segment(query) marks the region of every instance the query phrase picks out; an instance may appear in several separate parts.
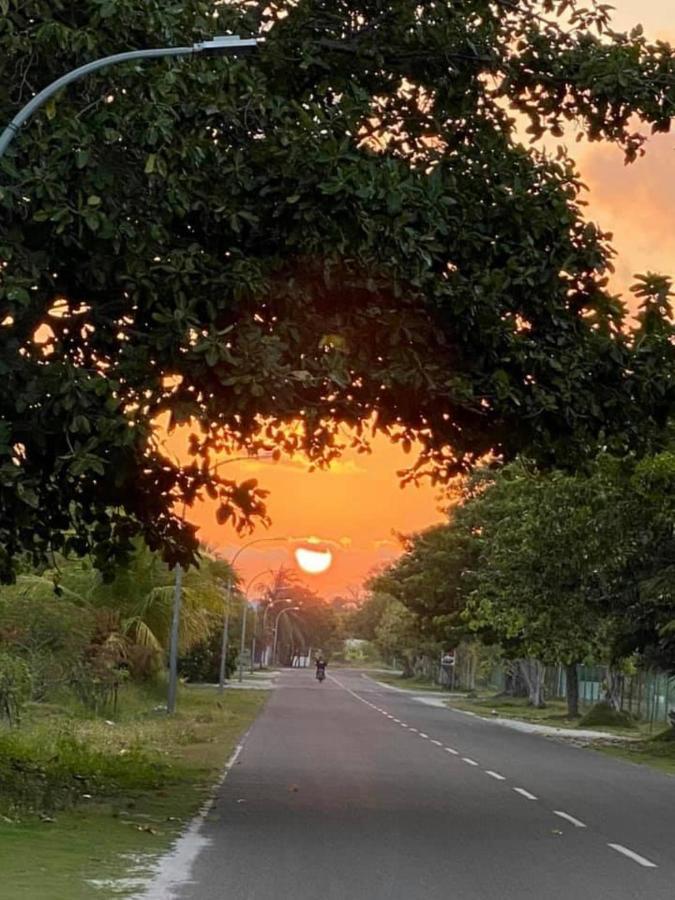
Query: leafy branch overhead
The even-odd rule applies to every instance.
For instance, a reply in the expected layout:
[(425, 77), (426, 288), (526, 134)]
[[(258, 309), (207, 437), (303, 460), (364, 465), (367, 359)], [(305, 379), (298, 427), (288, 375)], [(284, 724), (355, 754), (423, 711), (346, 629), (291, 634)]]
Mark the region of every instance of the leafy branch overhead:
[[(663, 132), (670, 124), (675, 94), (675, 56), (669, 45), (610, 31), (608, 7), (529, 0), (465, 0), (451, 4), (421, 4), (415, 0), (305, 0), (274, 5), (210, 1), (1, 0), (0, 12), (0, 116), (6, 121), (39, 89), (76, 65), (125, 48), (190, 43), (217, 33), (266, 34), (258, 55), (235, 61), (212, 58), (112, 67), (64, 91), (19, 135), (0, 170), (0, 577), (12, 578), (15, 556), (26, 549), (39, 561), (55, 550), (93, 551), (102, 567), (126, 553), (137, 534), (172, 561), (189, 562), (197, 546), (194, 534), (174, 513), (206, 489), (220, 498), (220, 519), (243, 528), (266, 514), (260, 490), (210, 478), (207, 463), (224, 449), (304, 450), (317, 464), (341, 453), (341, 425), (353, 426), (360, 447), (373, 427), (423, 448), (411, 475), (447, 479), (491, 451), (509, 457), (523, 449), (544, 464), (574, 465), (600, 445), (619, 452), (655, 446), (673, 403), (673, 347), (669, 281), (651, 276), (640, 282), (645, 312), (636, 332), (627, 331), (622, 303), (606, 287), (612, 256), (608, 234), (584, 219), (582, 185), (566, 151), (550, 156), (519, 141), (523, 115), (534, 139), (573, 124), (585, 139), (614, 141), (631, 160), (643, 149), (633, 121)], [(156, 422), (193, 426), (195, 466), (177, 468), (156, 445)]]

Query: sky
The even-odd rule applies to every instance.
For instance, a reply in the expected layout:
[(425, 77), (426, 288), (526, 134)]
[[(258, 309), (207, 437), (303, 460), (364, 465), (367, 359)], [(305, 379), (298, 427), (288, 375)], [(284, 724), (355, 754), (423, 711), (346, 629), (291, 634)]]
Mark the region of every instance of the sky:
[[(378, 438), (369, 456), (348, 453), (328, 471), (308, 472), (302, 461), (232, 463), (227, 477), (256, 478), (269, 490), (268, 508), (273, 524), (267, 531), (260, 529), (251, 537), (239, 539), (230, 531), (216, 524), (213, 505), (205, 503), (194, 508), (189, 518), (200, 527), (200, 538), (229, 558), (251, 538), (281, 538), (250, 547), (240, 554), (238, 565), (244, 579), (265, 580), (265, 571), (283, 566), (293, 567), (292, 543), (312, 536), (332, 543), (335, 564), (321, 576), (304, 576), (304, 581), (326, 597), (359, 590), (368, 573), (393, 559), (401, 550), (394, 534), (414, 532), (444, 519), (436, 491), (429, 486), (400, 488), (396, 472), (410, 462), (399, 447)], [(587, 216), (614, 234), (613, 243), (618, 252), (614, 288), (625, 292), (637, 271), (675, 272), (675, 134), (651, 139), (645, 158), (626, 168), (620, 149), (601, 145), (575, 145), (572, 149), (589, 192)], [(614, 27), (627, 30), (639, 22), (649, 37), (675, 41), (675, 0), (615, 0)]]

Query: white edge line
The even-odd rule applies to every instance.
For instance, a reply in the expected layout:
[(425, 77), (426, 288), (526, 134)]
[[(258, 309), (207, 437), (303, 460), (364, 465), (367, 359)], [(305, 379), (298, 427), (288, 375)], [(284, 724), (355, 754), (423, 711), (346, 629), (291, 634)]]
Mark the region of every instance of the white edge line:
[(514, 787), (513, 790), (518, 793), (522, 796), (529, 800), (537, 800), (537, 797), (526, 790), (522, 788), (518, 787)]
[(502, 781), (506, 780), (504, 776), (492, 770), (486, 770), (486, 774), (491, 777), (497, 780)]
[(152, 868), (153, 874), (148, 879), (142, 893), (136, 896), (141, 900), (164, 900), (174, 894), (174, 889), (189, 882), (191, 873), (198, 856), (210, 842), (201, 832), (205, 821), (213, 807), (219, 792), (229, 773), (238, 760), (251, 730), (250, 727), (240, 740), (224, 767), (221, 775), (211, 789), (207, 798), (199, 811), (186, 828), (172, 843), (171, 847), (154, 861)]
[(583, 822), (567, 813), (563, 811), (557, 810), (553, 810), (554, 814), (559, 817), (569, 822), (578, 828), (586, 828), (587, 826)]
[(622, 845), (613, 843), (608, 843), (608, 846), (623, 855), (640, 865), (646, 868), (657, 868), (656, 864)]

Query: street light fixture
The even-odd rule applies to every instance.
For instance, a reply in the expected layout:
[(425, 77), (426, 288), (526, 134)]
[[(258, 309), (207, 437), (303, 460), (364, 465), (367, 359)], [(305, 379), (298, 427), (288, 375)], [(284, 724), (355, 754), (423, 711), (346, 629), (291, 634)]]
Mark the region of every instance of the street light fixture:
[(113, 65), (139, 59), (201, 55), (235, 55), (255, 50), (260, 42), (258, 38), (243, 39), (238, 36), (217, 36), (212, 39), (196, 43), (190, 46), (127, 51), (99, 59), (86, 64), (67, 73), (46, 87), (28, 102), (19, 112), (0, 135), (0, 159), (2, 158), (14, 137), (33, 114), (48, 101), (51, 97), (65, 86), (94, 72)]
[(268, 612), (278, 603), (284, 603), (289, 604), (295, 602), (290, 598), (278, 598), (276, 599), (271, 599), (266, 606), (263, 612), (263, 614), (261, 630), (263, 642), (263, 652), (261, 656), (260, 668), (262, 669), (263, 663), (263, 657), (266, 657), (267, 651), (266, 628), (266, 620)]
[(274, 632), (274, 638), (272, 660), (274, 665), (276, 663), (277, 655), (277, 646), (279, 626), (279, 622), (283, 615), (300, 609), (299, 605), (282, 609), (276, 617)]
[[(173, 606), (169, 653), (169, 679), (167, 703), (167, 711), (170, 715), (175, 711), (177, 691), (177, 667), (180, 617), (182, 598), (182, 584), (183, 570), (181, 564), (177, 563), (175, 568)], [(228, 639), (229, 617), (232, 589), (232, 577), (231, 572), (228, 579), (228, 590), (224, 605), (223, 618), (223, 633), (221, 645), (221, 654), (219, 680), (219, 689), (221, 693), (224, 687)], [(213, 475), (224, 465), (242, 461), (252, 461), (269, 457), (262, 455), (251, 455), (223, 460), (210, 470)], [(181, 516), (184, 521), (186, 506), (184, 502)]]

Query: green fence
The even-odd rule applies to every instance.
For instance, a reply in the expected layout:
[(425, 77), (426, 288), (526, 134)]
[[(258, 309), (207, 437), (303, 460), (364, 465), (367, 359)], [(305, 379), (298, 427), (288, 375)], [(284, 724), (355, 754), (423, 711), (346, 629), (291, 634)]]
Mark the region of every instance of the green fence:
[[(657, 670), (644, 670), (631, 675), (620, 675), (618, 681), (620, 708), (636, 717), (653, 725), (668, 723), (668, 714), (675, 706), (675, 678)], [(578, 671), (580, 708), (587, 708), (602, 700), (605, 695), (608, 672), (606, 665), (579, 665)], [(565, 670), (563, 666), (547, 667), (546, 678), (546, 696), (564, 699), (566, 695), (566, 685)]]

